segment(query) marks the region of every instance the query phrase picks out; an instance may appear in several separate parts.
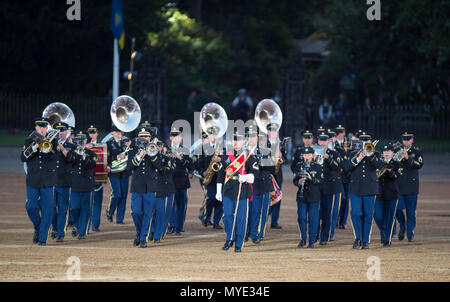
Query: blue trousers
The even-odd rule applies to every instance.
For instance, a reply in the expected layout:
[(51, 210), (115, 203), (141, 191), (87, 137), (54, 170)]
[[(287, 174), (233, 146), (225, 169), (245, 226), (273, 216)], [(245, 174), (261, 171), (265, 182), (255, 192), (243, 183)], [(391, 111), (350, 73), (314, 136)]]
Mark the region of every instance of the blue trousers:
[(109, 209), (109, 214), (112, 216), (117, 209), (116, 223), (123, 221), (125, 215), (126, 203), (127, 196), (129, 183), (129, 177), (125, 177), (121, 178), (117, 177), (109, 177), (112, 189), (112, 194)]
[(236, 247), (242, 247), (244, 242), (244, 238), (246, 233), (247, 220), (248, 210), (248, 199), (245, 199), (237, 201), (224, 196), (223, 199), (224, 216), (223, 218), (224, 226), (226, 234), (226, 239), (234, 241)]
[(26, 210), (29, 217), (33, 224), (35, 233), (39, 233), (39, 242), (46, 243), (49, 229), (53, 219), (54, 211), (55, 206), (53, 196), (53, 187), (36, 188), (28, 186), (26, 187), (27, 197), (27, 201), (25, 205)]
[(141, 239), (138, 240), (145, 242), (148, 240), (150, 225), (155, 222), (152, 220), (153, 214), (156, 202), (156, 197), (154, 192), (148, 192), (143, 194), (137, 193), (131, 193), (131, 206), (133, 222), (134, 222), (137, 236)]
[[(297, 219), (300, 231), (301, 236), (301, 240), (305, 240), (309, 239), (310, 244), (314, 243), (316, 238), (319, 221), (319, 201), (315, 202), (302, 202), (297, 199), (297, 213), (298, 219)], [(309, 236), (306, 235), (308, 234), (307, 229), (309, 232)]]
[(397, 200), (382, 200), (376, 199), (375, 206), (374, 215), (374, 219), (380, 231), (380, 236), (382, 240), (391, 242), (394, 227), (395, 215), (396, 210), (398, 202)]
[(268, 212), (270, 197), (270, 192), (265, 193), (260, 195), (253, 195), (250, 218), (251, 222), (251, 239), (263, 238), (264, 236), (265, 229)]
[(151, 232), (154, 233), (154, 239), (162, 239), (166, 232), (173, 201), (173, 195), (166, 197), (156, 197), (155, 211), (153, 217), (154, 222), (151, 227)]
[(252, 231), (252, 226), (251, 224), (252, 216), (253, 200), (253, 198), (251, 202), (249, 198), (248, 207), (247, 223), (246, 230), (246, 236), (250, 236)]
[(205, 188), (207, 192), (206, 211), (206, 221), (210, 221), (213, 209), (214, 209), (213, 225), (214, 224), (219, 224), (219, 223), (222, 218), (224, 211), (222, 202), (218, 201), (215, 197), (216, 193), (216, 184), (212, 184), (205, 187)]
[[(270, 206), (269, 211), (269, 215), (271, 215), (271, 225), (278, 225), (278, 224), (280, 209), (281, 201), (283, 200), (281, 200), (275, 204)], [(282, 184), (278, 184), (280, 188), (281, 190), (282, 188)]]
[(330, 239), (334, 237), (334, 232), (338, 221), (338, 217), (341, 201), (341, 193), (337, 193), (331, 196), (333, 196), (332, 210), (331, 213), (332, 217), (331, 218)]
[[(404, 232), (406, 228), (407, 237), (410, 238), (414, 237), (414, 231), (416, 224), (416, 211), (417, 205), (418, 195), (400, 195), (398, 207), (396, 213), (396, 217), (399, 223), (400, 228), (400, 232)], [(406, 211), (406, 220), (403, 210), (404, 208)]]
[(175, 228), (179, 231), (183, 230), (186, 214), (188, 199), (187, 193), (187, 189), (177, 189), (174, 195), (174, 199), (172, 213), (171, 217), (170, 226)]
[(351, 207), (350, 215), (355, 239), (360, 239), (364, 242), (370, 243), (370, 239), (372, 224), (374, 213), (375, 195), (363, 196), (353, 195), (349, 195)]
[(92, 214), (91, 219), (92, 227), (97, 229), (100, 225), (101, 219), (101, 215), (103, 196), (103, 186), (98, 187), (97, 185), (95, 188), (94, 186), (94, 190), (92, 193)]
[(320, 219), (321, 223), (320, 230), (320, 240), (323, 241), (328, 241), (330, 237), (332, 220), (332, 214), (334, 206), (335, 199), (335, 195), (331, 194), (321, 194), (320, 209)]
[(341, 204), (339, 210), (339, 214), (338, 225), (345, 226), (347, 221), (349, 210), (349, 203), (348, 192), (349, 184), (347, 183), (343, 183), (341, 194)]
[(90, 206), (90, 200), (91, 192), (74, 192), (72, 191), (70, 195), (70, 209), (71, 209), (74, 221), (74, 225), (78, 228), (79, 235), (86, 235), (89, 216)]
[(57, 231), (57, 235), (63, 237), (65, 236), (65, 229), (67, 218), (67, 213), (69, 206), (69, 199), (70, 187), (55, 187), (53, 196), (55, 205), (53, 213), (53, 218), (52, 222), (53, 230)]

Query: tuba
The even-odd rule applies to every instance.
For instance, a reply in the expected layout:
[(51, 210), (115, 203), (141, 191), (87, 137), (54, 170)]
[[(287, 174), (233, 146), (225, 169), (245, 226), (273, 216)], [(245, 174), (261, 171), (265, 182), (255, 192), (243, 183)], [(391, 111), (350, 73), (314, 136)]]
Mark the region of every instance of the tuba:
[[(278, 128), (281, 128), (283, 117), (282, 111), (276, 102), (270, 99), (264, 99), (257, 104), (255, 111), (255, 120), (260, 131), (267, 134), (267, 124), (272, 123), (277, 124)], [(275, 163), (275, 174), (277, 174), (280, 168), (281, 164), (283, 164), (283, 159), (275, 156), (273, 159)], [(276, 152), (278, 153), (280, 150), (280, 141), (277, 145)]]
[[(129, 96), (125, 95), (121, 95), (115, 99), (111, 106), (110, 111), (111, 119), (116, 127), (123, 132), (130, 132), (135, 130), (138, 126), (140, 122), (141, 118), (141, 110), (139, 105), (136, 100)], [(111, 163), (111, 173), (119, 173), (125, 170), (127, 166), (128, 157), (126, 154), (131, 150), (128, 146), (124, 152), (120, 153), (126, 155), (122, 160), (118, 158)], [(109, 136), (112, 137), (112, 135), (108, 134), (107, 137)]]
[[(224, 135), (228, 127), (228, 119), (227, 115), (225, 111), (219, 104), (211, 102), (204, 105), (201, 110), (200, 115), (200, 126), (203, 131), (207, 132), (208, 128), (212, 127), (216, 127), (220, 130), (217, 135), (219, 139)], [(207, 173), (203, 180), (203, 185), (209, 185), (215, 173), (219, 171), (222, 167), (221, 163), (215, 161), (222, 149), (222, 144), (218, 143), (215, 151), (208, 166), (206, 171)]]

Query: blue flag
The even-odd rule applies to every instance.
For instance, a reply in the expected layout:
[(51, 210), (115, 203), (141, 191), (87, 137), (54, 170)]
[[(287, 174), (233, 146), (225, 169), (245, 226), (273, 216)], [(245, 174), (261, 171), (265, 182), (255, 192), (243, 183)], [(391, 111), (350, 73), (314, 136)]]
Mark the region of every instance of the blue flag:
[(118, 40), (119, 49), (122, 50), (124, 46), (125, 38), (124, 28), (123, 15), (122, 4), (122, 0), (112, 0), (112, 9), (111, 28), (110, 28), (112, 32), (114, 37)]

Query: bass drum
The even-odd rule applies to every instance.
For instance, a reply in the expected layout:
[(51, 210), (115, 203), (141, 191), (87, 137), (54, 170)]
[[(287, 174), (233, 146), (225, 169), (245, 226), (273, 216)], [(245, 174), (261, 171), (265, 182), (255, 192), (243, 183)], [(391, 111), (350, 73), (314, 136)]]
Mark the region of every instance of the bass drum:
[(105, 144), (98, 144), (91, 148), (91, 150), (95, 152), (97, 156), (97, 160), (96, 166), (93, 171), (94, 171), (94, 176), (96, 184), (97, 183), (107, 183), (108, 179), (107, 162), (107, 145)]

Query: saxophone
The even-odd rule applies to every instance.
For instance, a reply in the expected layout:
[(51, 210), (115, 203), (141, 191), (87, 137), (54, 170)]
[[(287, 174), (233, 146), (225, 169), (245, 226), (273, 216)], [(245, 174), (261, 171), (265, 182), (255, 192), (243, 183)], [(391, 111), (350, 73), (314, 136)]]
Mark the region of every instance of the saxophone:
[[(275, 156), (274, 158), (275, 166), (275, 175), (278, 174), (279, 170), (281, 166), (284, 162), (284, 160), (280, 157)], [(280, 152), (280, 142), (278, 142), (277, 147), (277, 154), (281, 153)]]
[(215, 161), (218, 156), (221, 149), (221, 144), (218, 144), (215, 150), (215, 152), (211, 159), (211, 160), (206, 171), (207, 173), (203, 180), (203, 185), (206, 186), (210, 184), (215, 173), (219, 171), (222, 167), (222, 163), (221, 162), (217, 162)]

